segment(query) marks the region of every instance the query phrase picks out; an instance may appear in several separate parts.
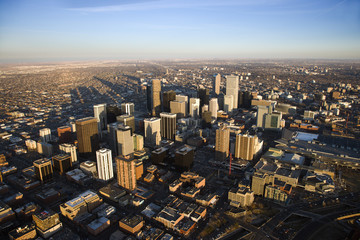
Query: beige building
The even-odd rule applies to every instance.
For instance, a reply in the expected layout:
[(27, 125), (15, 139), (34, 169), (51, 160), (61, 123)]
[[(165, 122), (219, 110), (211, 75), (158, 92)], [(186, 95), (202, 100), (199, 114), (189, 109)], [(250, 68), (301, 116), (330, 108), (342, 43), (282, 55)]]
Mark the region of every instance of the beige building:
[(220, 161), (224, 161), (229, 155), (230, 135), (230, 130), (225, 124), (218, 129), (216, 130), (216, 134), (215, 153), (215, 160)]
[(175, 101), (171, 101), (170, 103), (170, 107), (171, 113), (172, 113), (176, 114), (177, 118), (178, 119), (186, 117), (186, 102), (182, 101), (177, 101), (177, 100)]
[(160, 131), (161, 127), (161, 120), (162, 119), (153, 117), (154, 118), (150, 118), (144, 119), (144, 124), (145, 138), (145, 142), (146, 146), (158, 146), (160, 145), (161, 137)]
[(245, 134), (237, 134), (236, 136), (235, 149), (235, 158), (246, 160), (253, 160), (254, 155), (259, 151), (261, 150), (262, 146), (262, 141), (259, 141), (258, 137)]
[(120, 124), (117, 129), (117, 143), (118, 155), (128, 155), (134, 152), (134, 142), (133, 140), (131, 127)]
[(251, 191), (250, 188), (249, 188), (242, 186), (240, 187), (231, 189), (228, 193), (228, 200), (230, 201), (230, 205), (232, 206), (239, 207), (243, 207), (250, 206), (254, 201), (254, 192)]
[(213, 86), (213, 90), (216, 95), (219, 95), (220, 93), (221, 77), (221, 75), (219, 74), (217, 74), (214, 79)]
[(118, 185), (122, 187), (131, 191), (135, 189), (137, 184), (136, 183), (136, 162), (133, 157), (134, 156), (128, 155), (124, 156), (119, 156), (115, 158), (116, 162), (117, 170), (117, 175)]
[(161, 111), (161, 80), (157, 79), (153, 79), (155, 80), (152, 80), (152, 90), (151, 94), (152, 100), (152, 116), (159, 116), (159, 115)]

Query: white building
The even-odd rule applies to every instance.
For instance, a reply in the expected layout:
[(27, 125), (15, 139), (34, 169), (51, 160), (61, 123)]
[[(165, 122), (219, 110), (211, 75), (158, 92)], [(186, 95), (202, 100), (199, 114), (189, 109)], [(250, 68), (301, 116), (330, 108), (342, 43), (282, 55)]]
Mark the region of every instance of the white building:
[(64, 143), (66, 144), (60, 144), (59, 146), (59, 150), (64, 153), (70, 154), (72, 163), (77, 162), (77, 155), (76, 146), (72, 144)]
[(48, 128), (42, 128), (44, 129), (40, 129), (39, 132), (41, 142), (50, 142), (51, 140), (51, 130)]
[(189, 115), (194, 118), (198, 118), (199, 117), (200, 105), (200, 99), (198, 98), (190, 98), (190, 108)]
[(215, 119), (217, 119), (217, 113), (219, 108), (218, 105), (218, 99), (216, 98), (212, 98), (209, 103), (209, 106), (212, 118)]
[(233, 108), (238, 108), (238, 100), (239, 82), (239, 78), (238, 76), (230, 75), (228, 76), (226, 76), (226, 96), (233, 96)]
[(160, 131), (161, 127), (161, 120), (162, 119), (158, 118), (153, 117), (155, 118), (150, 118), (144, 119), (144, 123), (145, 139), (145, 145), (148, 146), (156, 146), (160, 145), (161, 137)]
[(96, 152), (97, 162), (97, 166), (98, 178), (106, 181), (111, 179), (114, 177), (113, 170), (113, 164), (111, 151), (112, 150), (103, 148), (97, 151)]
[(94, 108), (94, 116), (97, 120), (98, 124), (98, 131), (101, 137), (103, 136), (103, 131), (107, 130), (107, 119), (106, 104), (98, 104), (93, 106)]

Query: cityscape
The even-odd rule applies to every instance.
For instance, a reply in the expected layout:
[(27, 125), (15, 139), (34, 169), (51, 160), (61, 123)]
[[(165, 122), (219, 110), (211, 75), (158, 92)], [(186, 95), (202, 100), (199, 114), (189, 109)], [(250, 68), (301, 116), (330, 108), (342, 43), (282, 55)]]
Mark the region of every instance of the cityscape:
[(143, 239), (358, 239), (360, 232), (359, 225), (360, 133), (359, 62), (310, 61), (252, 61), (230, 60), (182, 61), (119, 61), (19, 66), (9, 65), (1, 68), (1, 181), (0, 216), (2, 237), (15, 239)]
[(49, 1), (0, 0), (0, 239), (19, 240), (181, 240), (360, 240), (360, 2), (356, 0), (268, 0), (222, 0), (123, 0)]

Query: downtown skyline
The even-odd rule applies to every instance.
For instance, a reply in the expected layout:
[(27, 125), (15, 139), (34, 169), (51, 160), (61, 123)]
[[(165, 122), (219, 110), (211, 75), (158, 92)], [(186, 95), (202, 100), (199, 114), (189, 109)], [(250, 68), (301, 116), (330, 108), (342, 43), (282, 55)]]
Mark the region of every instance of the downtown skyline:
[(360, 3), (356, 0), (331, 1), (286, 1), (282, 0), (270, 1), (257, 0), (249, 1), (236, 1), (232, 0), (220, 1), (172, 1), (168, 0), (152, 1), (50, 1), (38, 0), (32, 1), (17, 0), (13, 1), (1, 1), (0, 6), (0, 62), (24, 62), (78, 60), (168, 59), (173, 58), (311, 58), (334, 59), (360, 59)]

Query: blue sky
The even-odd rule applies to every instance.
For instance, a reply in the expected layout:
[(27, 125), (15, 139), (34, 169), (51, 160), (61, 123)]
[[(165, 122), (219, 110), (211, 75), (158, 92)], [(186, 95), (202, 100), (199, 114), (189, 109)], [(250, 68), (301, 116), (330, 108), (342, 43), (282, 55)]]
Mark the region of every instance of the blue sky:
[(100, 1), (88, 0), (1, 0), (0, 5), (0, 62), (77, 60), (130, 59), (199, 58), (344, 58), (360, 59), (360, 1), (356, 0), (159, 0), (155, 1), (143, 0), (104, 0)]

